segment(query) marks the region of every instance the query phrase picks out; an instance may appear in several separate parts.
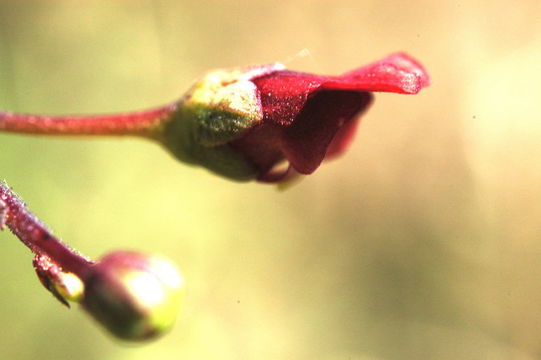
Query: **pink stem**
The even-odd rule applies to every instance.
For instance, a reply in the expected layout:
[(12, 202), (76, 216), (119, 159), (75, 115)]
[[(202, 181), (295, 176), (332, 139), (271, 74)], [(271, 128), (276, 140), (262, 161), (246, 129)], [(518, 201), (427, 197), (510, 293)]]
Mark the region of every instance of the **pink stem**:
[(40, 220), (27, 209), (25, 205), (9, 187), (3, 181), (0, 185), (0, 225), (5, 224), (35, 255), (46, 255), (66, 272), (71, 272), (82, 278), (93, 262), (71, 249), (65, 244), (55, 237)]
[(177, 109), (178, 105), (175, 103), (147, 110), (117, 114), (64, 116), (53, 116), (43, 115), (23, 114), (8, 112), (0, 112), (0, 131), (40, 135), (40, 134), (51, 135), (131, 135), (155, 138), (159, 132), (160, 126), (167, 117)]

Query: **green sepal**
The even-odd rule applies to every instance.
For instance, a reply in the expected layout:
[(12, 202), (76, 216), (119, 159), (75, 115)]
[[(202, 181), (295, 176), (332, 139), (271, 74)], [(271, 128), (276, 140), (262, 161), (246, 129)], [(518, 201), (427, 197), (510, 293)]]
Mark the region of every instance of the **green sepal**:
[(258, 91), (251, 79), (283, 69), (283, 64), (272, 64), (267, 66), (228, 70), (220, 70), (209, 73), (193, 86), (180, 102), (178, 108), (170, 117), (163, 129), (163, 140), (165, 145), (179, 160), (192, 164), (202, 166), (220, 175), (239, 181), (249, 181), (256, 177), (257, 170), (252, 163), (236, 150), (230, 147), (228, 143), (240, 137), (264, 119)]

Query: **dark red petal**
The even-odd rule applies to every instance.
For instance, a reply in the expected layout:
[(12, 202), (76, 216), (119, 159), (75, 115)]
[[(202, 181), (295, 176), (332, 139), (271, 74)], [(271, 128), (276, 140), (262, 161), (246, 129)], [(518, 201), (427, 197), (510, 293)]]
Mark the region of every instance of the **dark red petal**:
[[(356, 115), (353, 119), (347, 122), (338, 130), (333, 139), (329, 145), (325, 157), (325, 161), (335, 157), (340, 155), (346, 151), (353, 140), (357, 129), (360, 122), (360, 117)], [(366, 108), (362, 110), (363, 112)]]
[(283, 126), (287, 126), (293, 122), (304, 106), (307, 98), (311, 93), (319, 89), (323, 82), (331, 80), (333, 78), (288, 71), (278, 71), (262, 77), (256, 78), (252, 80), (259, 90), (261, 103), (264, 115), (264, 121), (274, 123)]
[(310, 174), (318, 168), (326, 154), (328, 148), (339, 129), (352, 120), (370, 102), (371, 94), (363, 92), (322, 90), (312, 94), (306, 102), (304, 107), (293, 123), (284, 129), (281, 140), (283, 152), (295, 170), (302, 174)]
[(284, 160), (284, 156), (280, 146), (280, 139), (281, 129), (274, 124), (264, 122), (250, 130), (244, 136), (230, 142), (229, 146), (237, 151), (241, 154), (258, 170), (258, 174), (265, 174), (271, 171), (279, 163)]
[(422, 65), (406, 54), (398, 53), (379, 61), (340, 76), (323, 76), (287, 71), (277, 71), (252, 79), (259, 92), (264, 121), (240, 138), (231, 142), (230, 146), (238, 150), (259, 169), (259, 181), (280, 181), (282, 176), (289, 176), (288, 170), (276, 170), (276, 165), (285, 160), (289, 161), (290, 167), (300, 174), (311, 174), (324, 159), (338, 155), (343, 152), (351, 141), (358, 123), (357, 117), (372, 101), (371, 91), (382, 91), (413, 94), (429, 84), (429, 77)]
[(353, 90), (391, 92), (407, 94), (416, 94), (424, 87), (430, 85), (430, 79), (428, 74), (422, 65), (414, 59), (408, 55), (403, 53), (396, 53), (376, 62), (349, 72), (333, 79), (322, 84), (322, 88), (333, 89)]

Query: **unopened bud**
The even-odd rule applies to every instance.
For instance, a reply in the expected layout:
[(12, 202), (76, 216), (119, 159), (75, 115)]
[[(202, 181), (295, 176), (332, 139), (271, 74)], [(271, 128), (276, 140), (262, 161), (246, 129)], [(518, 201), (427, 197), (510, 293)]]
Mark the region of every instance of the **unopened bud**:
[(170, 328), (174, 323), (178, 314), (182, 298), (184, 283), (179, 273), (174, 265), (166, 259), (160, 257), (125, 251), (119, 251), (107, 255), (94, 265), (84, 280), (85, 286), (85, 292), (82, 304), (87, 311), (100, 323), (108, 329), (113, 335), (126, 340), (136, 341), (149, 339), (159, 335)]

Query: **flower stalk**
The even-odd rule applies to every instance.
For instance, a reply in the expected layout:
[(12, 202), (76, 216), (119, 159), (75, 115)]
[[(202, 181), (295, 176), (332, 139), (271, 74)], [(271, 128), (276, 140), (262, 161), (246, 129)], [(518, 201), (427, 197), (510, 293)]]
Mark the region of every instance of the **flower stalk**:
[(0, 224), (5, 224), (21, 241), (25, 245), (37, 256), (46, 256), (66, 272), (70, 272), (82, 278), (86, 275), (90, 266), (93, 262), (72, 249), (65, 244), (53, 235), (49, 229), (33, 214), (27, 209), (24, 203), (8, 186), (5, 181), (0, 184)]
[(58, 116), (31, 114), (25, 114), (9, 112), (0, 112), (0, 131), (25, 134), (40, 135), (92, 136), (137, 136), (149, 138), (155, 138), (159, 132), (160, 126), (167, 117), (176, 110), (178, 104), (174, 103), (147, 110), (125, 113), (100, 115)]

